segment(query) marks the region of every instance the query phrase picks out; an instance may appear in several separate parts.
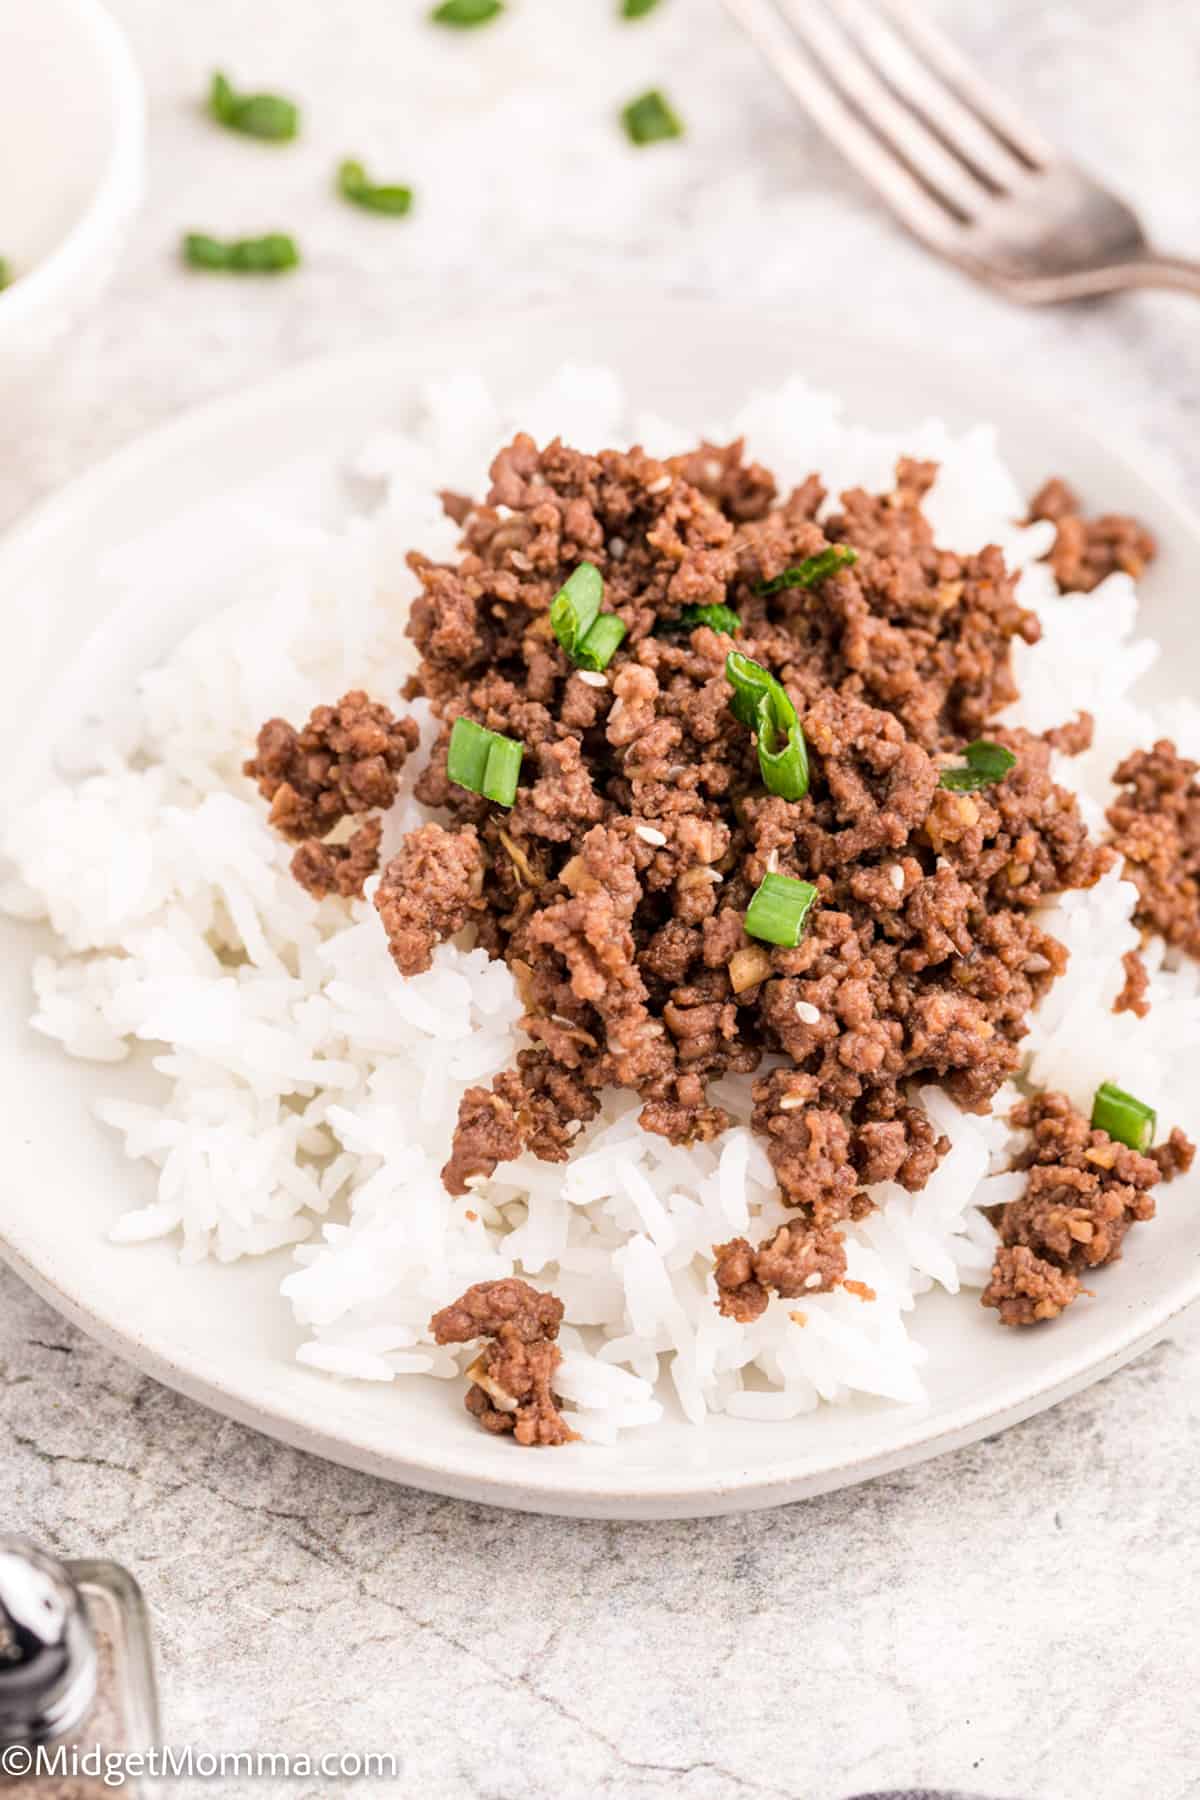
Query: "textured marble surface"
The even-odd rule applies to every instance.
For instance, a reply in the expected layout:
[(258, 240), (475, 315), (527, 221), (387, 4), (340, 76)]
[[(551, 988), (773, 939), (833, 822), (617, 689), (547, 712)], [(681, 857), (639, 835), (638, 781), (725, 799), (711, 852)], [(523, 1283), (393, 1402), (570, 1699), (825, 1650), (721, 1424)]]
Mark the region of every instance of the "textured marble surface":
[[(1200, 1730), (1196, 1713), (1200, 1320), (1095, 1389), (1003, 1437), (856, 1491), (741, 1520), (626, 1526), (507, 1516), (396, 1489), (287, 1451), (177, 1398), (90, 1345), (6, 1273), (0, 1275), (0, 1519), (68, 1552), (114, 1554), (141, 1575), (159, 1626), (168, 1736), (212, 1748), (396, 1749), (406, 1770), (397, 1791), (424, 1797), (777, 1796), (822, 1800), (914, 1781), (1039, 1800), (1177, 1800), (1200, 1795)], [(123, 273), (66, 358), (0, 416), (0, 520), (147, 426), (306, 356), (409, 328), (425, 309), (538, 293), (645, 287), (796, 298), (797, 317), (902, 335), (932, 328), (950, 352), (983, 355), (1117, 434), (1200, 500), (1200, 314), (1192, 300), (1151, 296), (1048, 315), (1012, 310), (938, 267), (902, 239), (795, 114), (721, 20), (715, 0), (672, 0), (636, 47), (611, 39), (610, 0), (513, 0), (513, 10), (555, 12), (561, 87), (564, 17), (578, 24), (580, 72), (621, 94), (662, 79), (696, 128), (686, 150), (653, 167), (653, 206), (605, 212), (581, 167), (584, 225), (569, 222), (560, 197), (536, 217), (507, 208), (504, 184), (526, 179), (528, 157), (463, 176), (469, 138), (450, 156), (412, 86), (426, 50), (416, 0), (113, 0), (144, 66), (152, 101), (151, 194)], [(965, 42), (1076, 151), (1138, 196), (1165, 242), (1200, 255), (1193, 175), (1200, 150), (1193, 1), (941, 0)], [(193, 94), (215, 60), (315, 99), (313, 143), (259, 166), (272, 220), (253, 213), (246, 163), (196, 120)], [(195, 224), (251, 228), (280, 220), (305, 236), (304, 276), (258, 287), (190, 280), (172, 262), (177, 232)], [(328, 162), (351, 130), (404, 161), (428, 200), (410, 232), (365, 231), (325, 199)], [(493, 104), (488, 82), (513, 84), (509, 123), (530, 142), (529, 71), (509, 50), (462, 105)], [(233, 1781), (206, 1792), (265, 1794)], [(329, 1781), (285, 1791), (326, 1796)]]

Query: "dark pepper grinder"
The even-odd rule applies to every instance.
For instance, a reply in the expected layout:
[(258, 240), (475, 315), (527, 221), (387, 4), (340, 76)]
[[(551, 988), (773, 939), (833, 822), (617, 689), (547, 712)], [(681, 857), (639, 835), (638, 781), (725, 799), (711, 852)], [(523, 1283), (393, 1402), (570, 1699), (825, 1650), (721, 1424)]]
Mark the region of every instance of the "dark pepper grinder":
[[(149, 1616), (138, 1584), (120, 1565), (103, 1561), (58, 1561), (23, 1538), (0, 1536), (0, 1767), (2, 1800), (79, 1800), (113, 1791), (103, 1780), (105, 1758), (148, 1750), (161, 1741)], [(147, 1796), (151, 1785), (135, 1776), (120, 1789), (124, 1795)]]

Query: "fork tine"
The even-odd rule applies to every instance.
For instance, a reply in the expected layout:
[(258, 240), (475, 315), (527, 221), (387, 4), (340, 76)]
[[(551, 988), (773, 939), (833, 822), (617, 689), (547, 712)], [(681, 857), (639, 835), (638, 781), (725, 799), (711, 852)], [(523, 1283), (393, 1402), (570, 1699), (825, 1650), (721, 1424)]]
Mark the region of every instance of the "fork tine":
[(1032, 123), (1005, 100), (994, 93), (942, 32), (934, 26), (910, 0), (876, 0), (876, 5), (888, 15), (898, 35), (906, 41), (987, 129), (1031, 170), (1040, 169), (1058, 160), (1058, 154)]
[(937, 249), (945, 252), (960, 223), (958, 212), (953, 211), (887, 149), (834, 88), (821, 81), (810, 57), (801, 51), (794, 36), (772, 0), (725, 0), (725, 5), (817, 124), (911, 231)]
[(866, 58), (859, 44), (831, 22), (817, 0), (780, 0), (794, 30), (819, 63), (828, 81), (837, 87), (882, 144), (905, 163), (912, 172), (946, 204), (960, 222), (969, 223), (989, 196), (962, 163), (948, 152), (926, 125), (897, 99)]
[(1029, 173), (1027, 161), (1007, 142), (997, 137), (936, 71), (932, 71), (909, 41), (894, 26), (877, 0), (827, 0), (828, 5), (888, 87), (944, 146), (994, 193), (1005, 193)]

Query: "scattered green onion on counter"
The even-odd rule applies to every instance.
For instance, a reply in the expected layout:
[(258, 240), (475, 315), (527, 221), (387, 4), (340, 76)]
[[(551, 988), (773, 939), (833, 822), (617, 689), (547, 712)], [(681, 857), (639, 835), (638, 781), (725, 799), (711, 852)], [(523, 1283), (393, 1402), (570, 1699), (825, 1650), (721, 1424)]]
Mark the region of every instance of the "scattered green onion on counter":
[(1154, 1141), (1157, 1119), (1155, 1110), (1109, 1081), (1100, 1085), (1095, 1094), (1091, 1118), (1092, 1127), (1106, 1132), (1109, 1137), (1139, 1152), (1147, 1152)]
[(646, 16), (655, 9), (660, 0), (622, 0), (620, 16), (627, 20), (635, 20)]
[(1015, 766), (1017, 759), (1013, 752), (994, 742), (980, 739), (968, 744), (962, 752), (966, 762), (963, 766), (944, 769), (939, 778), (939, 787), (958, 792), (971, 792), (999, 782)]
[(226, 128), (266, 141), (284, 142), (295, 138), (299, 129), (299, 110), (294, 103), (281, 96), (265, 93), (239, 95), (224, 74), (218, 71), (212, 75), (209, 97), (209, 110), (212, 117)]
[(642, 146), (683, 136), (684, 128), (681, 120), (660, 90), (655, 89), (647, 92), (628, 104), (622, 111), (621, 118), (627, 135), (635, 145)]
[(858, 561), (858, 554), (851, 547), (838, 545), (813, 555), (797, 566), (786, 569), (779, 576), (759, 584), (756, 591), (761, 595), (767, 596), (795, 588), (812, 589), (839, 569), (851, 566)]
[(442, 0), (441, 4), (435, 5), (429, 16), (433, 22), (447, 26), (462, 29), (475, 27), (489, 22), (504, 11), (502, 0)]
[(511, 807), (516, 795), (524, 747), (520, 742), (491, 731), (472, 720), (460, 716), (453, 725), (447, 753), (447, 775), (452, 782), (506, 807)]
[(370, 181), (362, 163), (353, 159), (344, 159), (339, 166), (337, 176), (337, 188), (342, 197), (362, 209), (390, 216), (404, 216), (411, 210), (413, 197), (412, 189), (401, 185), (377, 185)]
[(222, 241), (201, 233), (188, 233), (183, 240), (183, 258), (189, 266), (206, 270), (237, 273), (277, 273), (295, 268), (300, 263), (300, 255), (294, 240), (286, 234), (273, 233), (259, 238)]
[(575, 570), (553, 600), (550, 611), (550, 622), (556, 638), (570, 660), (578, 667), (595, 672), (604, 671), (626, 634), (626, 626), (615, 614), (599, 614), (604, 592), (603, 577), (592, 563), (583, 562)]
[(809, 789), (809, 771), (806, 742), (793, 704), (785, 689), (769, 671), (739, 651), (729, 652), (724, 670), (733, 690), (730, 705), (736, 718), (756, 731), (760, 771), (768, 791), (787, 800), (801, 800)]
[(11, 284), (12, 274), (9, 263), (5, 258), (0, 257), (0, 292)]
[(817, 889), (812, 883), (776, 873), (767, 873), (751, 899), (744, 921), (744, 929), (748, 935), (782, 947), (795, 948), (802, 939), (812, 907), (817, 897)]

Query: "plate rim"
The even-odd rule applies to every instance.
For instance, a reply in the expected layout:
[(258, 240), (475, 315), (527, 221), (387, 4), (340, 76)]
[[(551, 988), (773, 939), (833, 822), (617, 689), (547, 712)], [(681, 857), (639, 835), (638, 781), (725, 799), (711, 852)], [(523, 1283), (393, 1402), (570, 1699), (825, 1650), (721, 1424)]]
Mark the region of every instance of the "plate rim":
[[(498, 1474), (480, 1464), (469, 1448), (424, 1455), (418, 1442), (385, 1452), (351, 1433), (340, 1437), (308, 1423), (298, 1407), (246, 1396), (211, 1371), (175, 1359), (136, 1329), (119, 1328), (94, 1298), (66, 1291), (0, 1220), (0, 1255), (28, 1285), (89, 1335), (169, 1388), (299, 1450), (419, 1488), (504, 1507), (579, 1517), (688, 1517), (761, 1508), (851, 1485), (936, 1456), (1007, 1428), (1103, 1377), (1160, 1339), (1175, 1318), (1200, 1298), (1200, 1259), (1165, 1288), (1155, 1305), (1112, 1305), (1112, 1321), (1102, 1336), (1048, 1361), (1043, 1381), (1017, 1369), (998, 1394), (943, 1411), (931, 1432), (928, 1408), (893, 1408), (894, 1428), (880, 1444), (878, 1431), (864, 1450), (821, 1461), (810, 1445), (787, 1454), (781, 1453), (752, 1472), (640, 1471), (635, 1483), (577, 1481), (538, 1458)], [(151, 461), (170, 458), (272, 405), (390, 366), (413, 364), (413, 326), (405, 336), (303, 359), (244, 389), (218, 394), (143, 432), (38, 502), (0, 537), (0, 585), (81, 513), (93, 509)], [(1068, 429), (1137, 485), (1152, 487), (1160, 513), (1194, 543), (1200, 561), (1200, 517), (1194, 514), (1159, 468), (1141, 471), (1088, 422), (1073, 417)], [(795, 309), (659, 295), (650, 303), (602, 303), (591, 310), (610, 320), (643, 320), (650, 305), (674, 316), (747, 318), (795, 323)], [(1012, 387), (983, 366), (955, 357), (954, 368), (985, 418), (990, 395), (1006, 395), (997, 412), (1012, 411)], [(822, 329), (809, 332), (808, 342), (929, 357), (937, 352), (902, 340)], [(535, 307), (508, 306), (503, 312), (534, 330), (540, 317), (563, 318), (567, 306), (552, 302)], [(1026, 417), (1063, 430), (1046, 405), (1020, 395)], [(470, 315), (441, 313), (436, 324), (451, 335), (470, 326)]]

